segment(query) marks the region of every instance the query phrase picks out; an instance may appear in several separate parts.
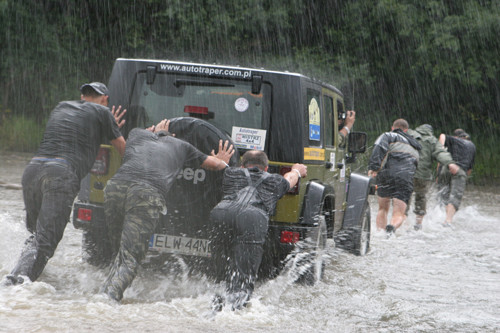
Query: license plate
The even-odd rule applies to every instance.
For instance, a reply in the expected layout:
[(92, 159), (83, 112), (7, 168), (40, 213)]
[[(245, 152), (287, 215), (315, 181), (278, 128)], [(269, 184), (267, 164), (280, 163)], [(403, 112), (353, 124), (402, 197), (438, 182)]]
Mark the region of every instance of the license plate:
[(161, 252), (170, 253), (190, 255), (198, 256), (211, 257), (211, 248), (209, 240), (178, 236), (169, 235), (161, 234), (153, 234), (149, 242), (149, 249)]

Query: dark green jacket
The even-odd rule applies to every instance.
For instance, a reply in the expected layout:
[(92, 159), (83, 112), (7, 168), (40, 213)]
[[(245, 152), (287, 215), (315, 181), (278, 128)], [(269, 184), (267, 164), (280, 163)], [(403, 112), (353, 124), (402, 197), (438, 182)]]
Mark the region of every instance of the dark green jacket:
[(445, 166), (454, 162), (450, 154), (433, 134), (432, 129), (428, 126), (422, 125), (413, 130), (409, 129), (407, 133), (412, 136), (421, 144), (422, 148), (419, 152), (419, 161), (414, 178), (425, 180), (433, 180), (434, 169), (432, 163), (436, 161)]

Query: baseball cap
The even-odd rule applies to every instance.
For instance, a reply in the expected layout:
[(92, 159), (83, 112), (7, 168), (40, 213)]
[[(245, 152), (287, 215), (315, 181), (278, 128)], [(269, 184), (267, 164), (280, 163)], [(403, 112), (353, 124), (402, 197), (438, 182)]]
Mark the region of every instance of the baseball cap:
[(91, 89), (101, 95), (109, 95), (109, 93), (108, 89), (105, 84), (104, 84), (100, 82), (91, 82), (93, 83), (89, 83), (83, 84), (80, 88), (80, 90), (82, 94), (85, 94), (84, 91), (88, 91), (88, 89)]

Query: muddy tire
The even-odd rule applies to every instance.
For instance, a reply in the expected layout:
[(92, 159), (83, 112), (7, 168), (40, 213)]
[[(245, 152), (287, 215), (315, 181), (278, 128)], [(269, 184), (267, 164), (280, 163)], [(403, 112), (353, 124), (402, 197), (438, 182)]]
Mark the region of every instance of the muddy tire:
[(95, 266), (100, 267), (104, 267), (110, 264), (112, 260), (112, 255), (111, 246), (108, 239), (106, 230), (103, 228), (96, 228), (91, 230), (84, 230), (82, 238), (83, 256), (83, 261)]
[(370, 207), (368, 202), (365, 203), (361, 217), (361, 221), (357, 227), (352, 227), (340, 230), (334, 237), (336, 246), (347, 251), (356, 255), (362, 256), (366, 254), (369, 250), (370, 242), (371, 222)]

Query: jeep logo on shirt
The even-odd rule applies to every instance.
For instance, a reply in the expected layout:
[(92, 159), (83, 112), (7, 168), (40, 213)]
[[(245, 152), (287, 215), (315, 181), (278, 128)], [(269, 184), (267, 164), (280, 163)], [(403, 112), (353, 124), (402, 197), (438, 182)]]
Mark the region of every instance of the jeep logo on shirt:
[(200, 169), (184, 168), (186, 169), (181, 169), (180, 173), (178, 174), (177, 179), (179, 179), (183, 178), (188, 181), (193, 181), (193, 184), (197, 184), (198, 182), (202, 182), (204, 181), (206, 177), (206, 173), (204, 169)]

